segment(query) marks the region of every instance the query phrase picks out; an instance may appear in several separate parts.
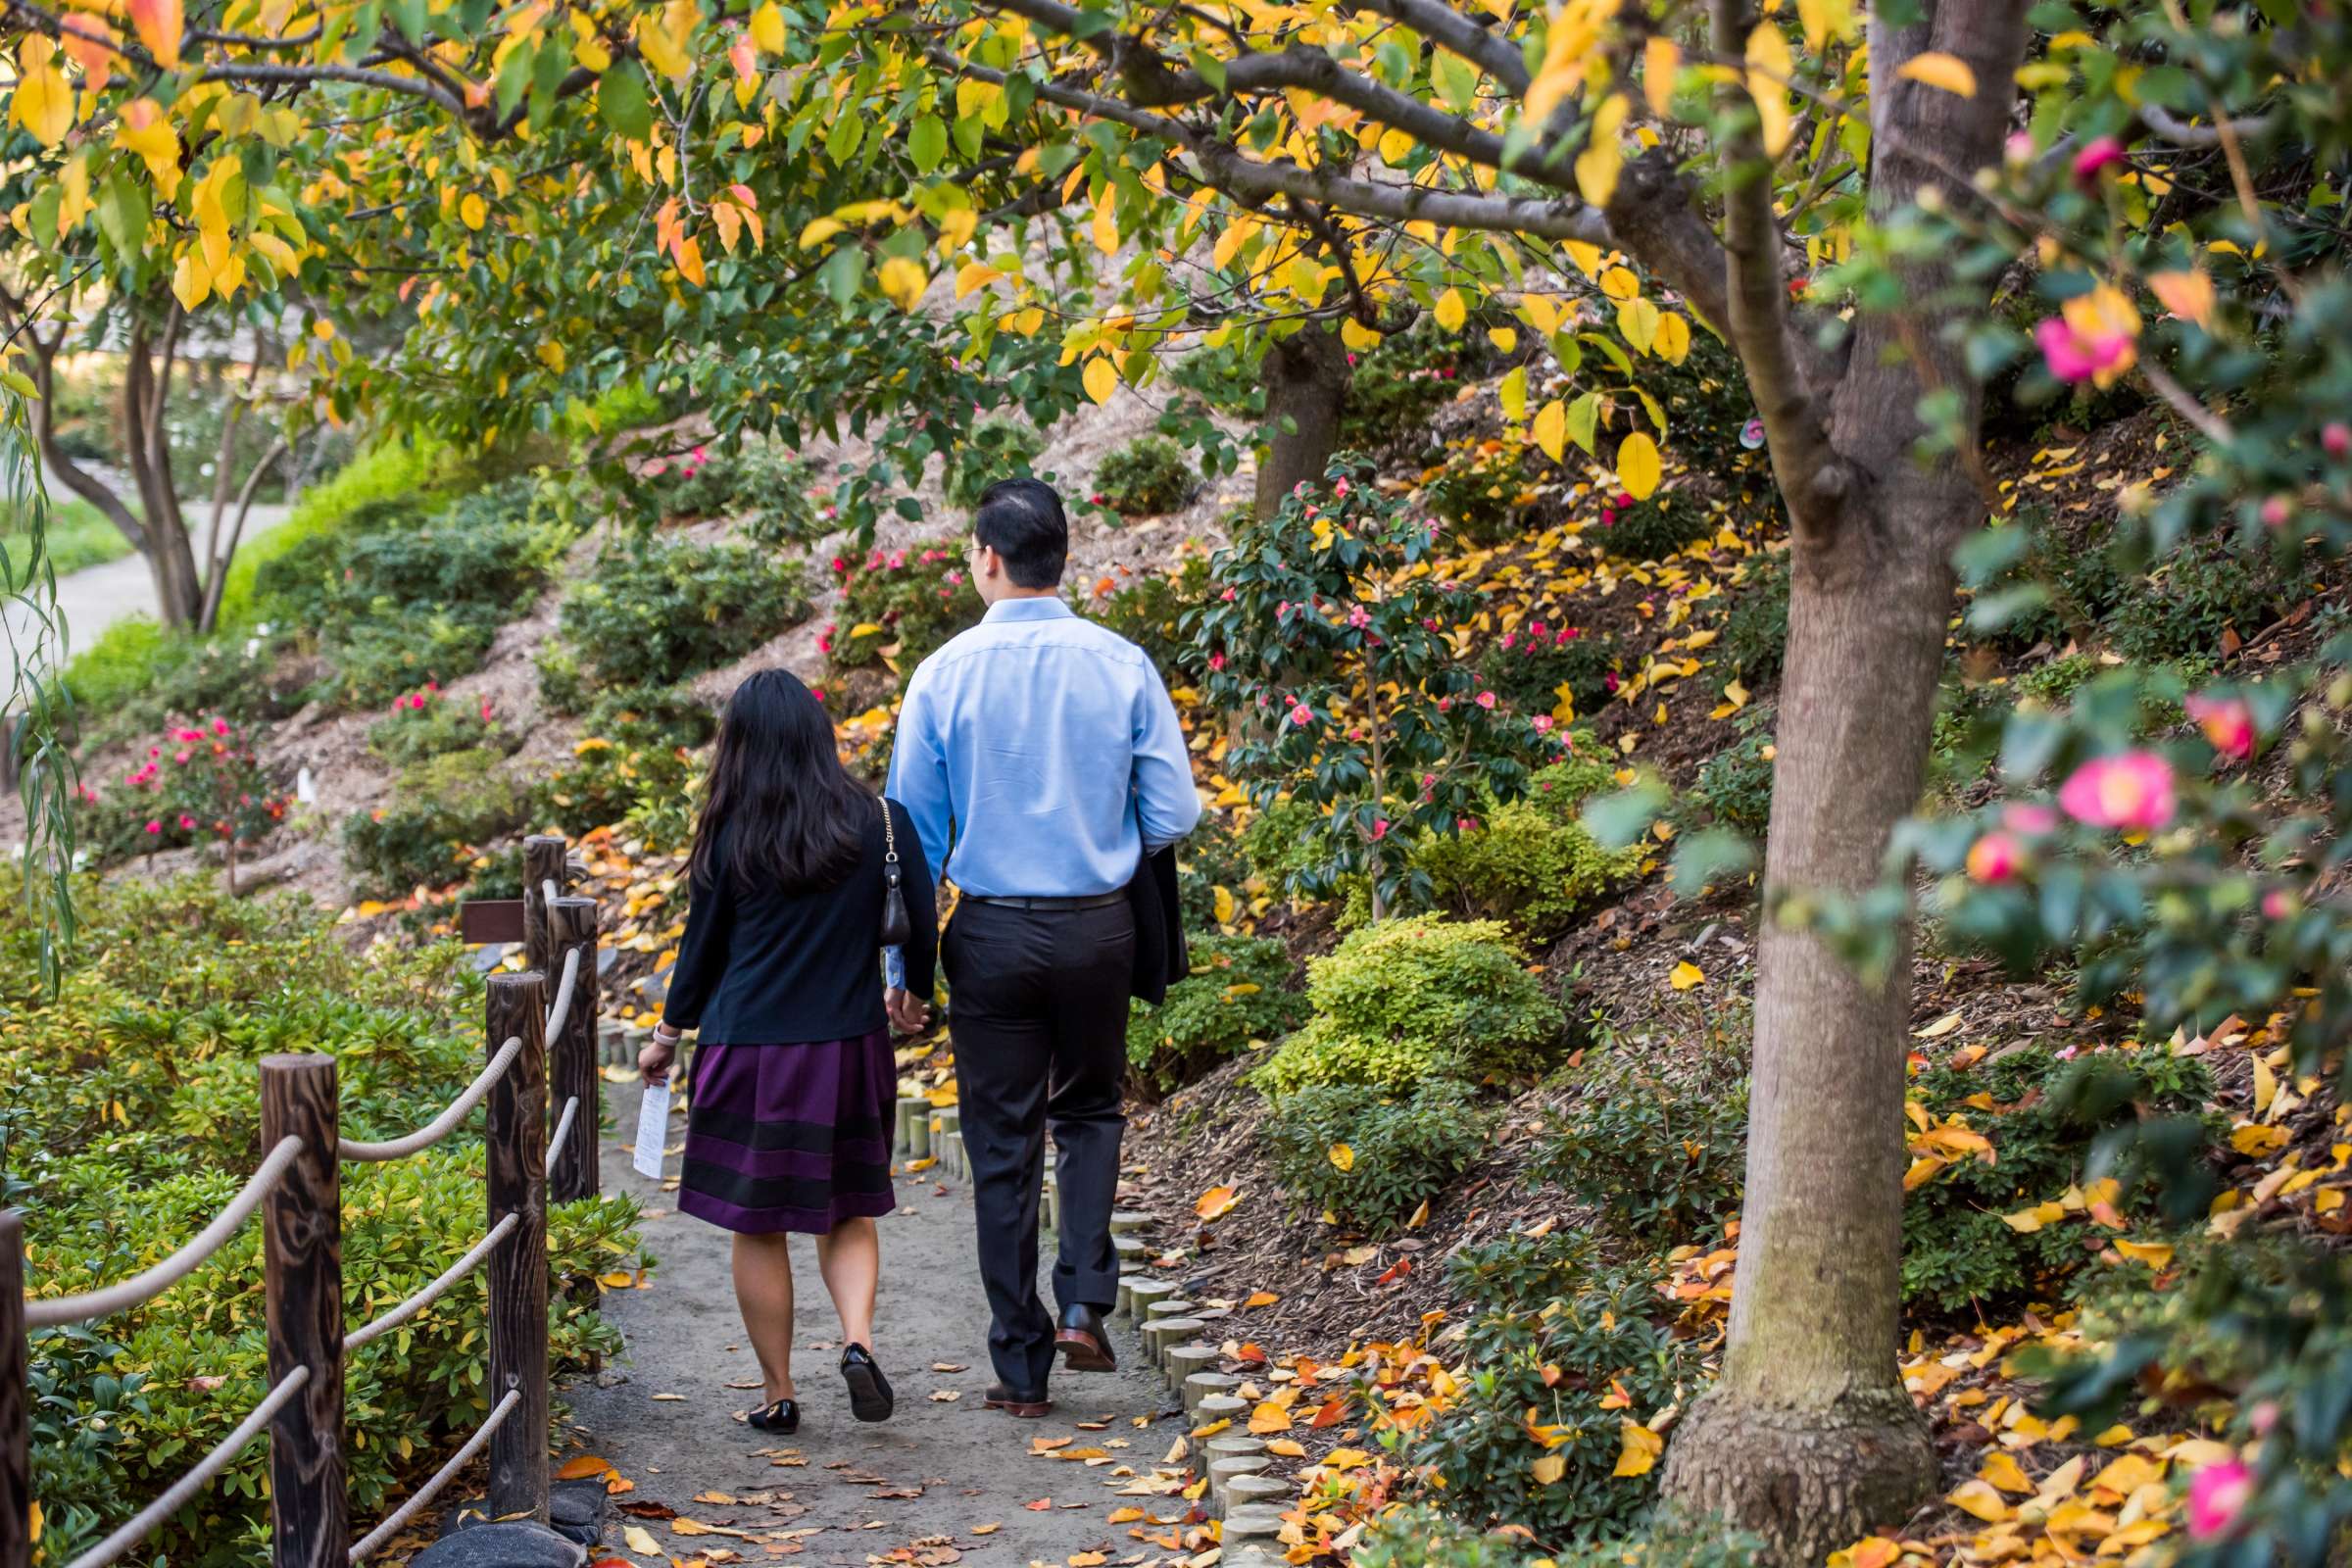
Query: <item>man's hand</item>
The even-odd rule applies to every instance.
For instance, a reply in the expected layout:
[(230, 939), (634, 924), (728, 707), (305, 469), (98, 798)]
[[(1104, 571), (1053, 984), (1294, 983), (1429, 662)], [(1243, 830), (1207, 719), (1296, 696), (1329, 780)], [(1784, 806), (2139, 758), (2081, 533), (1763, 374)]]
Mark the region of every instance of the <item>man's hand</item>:
[(927, 1027), (930, 1019), (929, 1004), (903, 988), (891, 987), (886, 990), (886, 1010), (892, 1027), (901, 1034), (914, 1034)]

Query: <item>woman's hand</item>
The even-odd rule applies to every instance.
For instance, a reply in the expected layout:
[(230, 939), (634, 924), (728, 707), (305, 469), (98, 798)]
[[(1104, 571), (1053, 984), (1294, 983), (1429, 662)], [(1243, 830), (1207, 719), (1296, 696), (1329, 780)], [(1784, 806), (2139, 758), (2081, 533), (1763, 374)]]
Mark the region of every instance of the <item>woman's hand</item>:
[(929, 1003), (915, 997), (906, 989), (892, 987), (886, 990), (886, 1010), (891, 1024), (900, 1034), (913, 1034), (927, 1027), (930, 1019)]
[(638, 1064), (644, 1083), (649, 1087), (660, 1087), (666, 1084), (676, 1054), (679, 1035), (665, 1035), (658, 1026), (650, 1040), (640, 1051)]

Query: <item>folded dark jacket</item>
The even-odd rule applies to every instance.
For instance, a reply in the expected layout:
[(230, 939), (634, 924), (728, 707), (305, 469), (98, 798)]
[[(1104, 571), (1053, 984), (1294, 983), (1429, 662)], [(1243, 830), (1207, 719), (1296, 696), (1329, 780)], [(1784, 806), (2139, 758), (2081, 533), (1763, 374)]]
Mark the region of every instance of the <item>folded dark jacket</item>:
[(1146, 854), (1126, 890), (1134, 917), (1136, 942), (1130, 994), (1153, 1006), (1163, 1002), (1169, 986), (1189, 973), (1189, 956), (1182, 922), (1175, 849), (1171, 846)]

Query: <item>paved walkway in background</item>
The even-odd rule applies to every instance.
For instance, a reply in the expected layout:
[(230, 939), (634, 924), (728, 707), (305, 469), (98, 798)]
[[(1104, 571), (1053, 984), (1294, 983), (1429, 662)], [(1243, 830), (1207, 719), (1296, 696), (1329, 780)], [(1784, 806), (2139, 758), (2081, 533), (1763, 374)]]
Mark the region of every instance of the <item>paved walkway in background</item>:
[[(158, 603), (149, 567), (143, 557), (132, 555), (61, 577), (58, 581), (59, 606), (65, 616), (73, 653), (87, 649), (115, 622), (135, 615), (157, 616)], [(241, 549), (285, 520), (290, 509), (283, 504), (256, 504), (251, 510), (241, 543)], [(201, 544), (210, 514), (210, 500), (183, 502)], [(21, 635), (29, 618), (24, 608), (12, 602), (6, 608), (11, 634)], [(68, 494), (52, 481), (52, 496)]]
[[(786, 1439), (755, 1431), (735, 1416), (760, 1401), (759, 1373), (731, 1294), (728, 1233), (674, 1210), (674, 1196), (635, 1173), (619, 1146), (633, 1137), (640, 1090), (632, 1084), (607, 1086), (614, 1126), (604, 1141), (604, 1190), (630, 1193), (648, 1208), (644, 1245), (659, 1261), (647, 1289), (607, 1292), (604, 1310), (629, 1347), (603, 1378), (559, 1389), (578, 1428), (558, 1458), (589, 1452), (609, 1460), (634, 1487), (612, 1500), (674, 1511), (685, 1521), (613, 1513), (605, 1554), (651, 1564), (623, 1535), (633, 1525), (680, 1560), (720, 1544), (754, 1563), (788, 1557), (813, 1568), (862, 1568), (870, 1562), (959, 1563), (978, 1568), (1128, 1559), (1161, 1562), (1171, 1555), (1131, 1539), (1134, 1518), (1111, 1524), (1113, 1511), (1141, 1507), (1150, 1519), (1174, 1519), (1188, 1506), (1178, 1495), (1120, 1495), (1117, 1490), (1147, 1479), (1188, 1426), (1162, 1382), (1131, 1372), (1057, 1377), (1053, 1416), (1030, 1422), (985, 1409), (987, 1314), (979, 1281), (969, 1188), (930, 1170), (897, 1179), (901, 1211), (881, 1221), (883, 1266), (874, 1349), (899, 1397), (891, 1422), (856, 1424), (836, 1369), (840, 1331), (807, 1238), (793, 1239), (799, 1310), (794, 1370), (805, 1411), (801, 1433)], [(1099, 1452), (1093, 1463), (1032, 1452), (1037, 1439)], [(1132, 1365), (1138, 1347), (1123, 1325), (1114, 1330), (1122, 1362)], [(731, 1532), (698, 1536), (696, 1525)]]

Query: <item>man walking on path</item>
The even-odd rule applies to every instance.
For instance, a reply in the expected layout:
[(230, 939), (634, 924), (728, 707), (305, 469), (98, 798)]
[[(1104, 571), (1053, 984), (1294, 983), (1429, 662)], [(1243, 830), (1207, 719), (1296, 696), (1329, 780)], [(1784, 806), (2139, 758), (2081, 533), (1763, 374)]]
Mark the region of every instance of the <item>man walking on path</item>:
[[(1125, 1035), (1138, 934), (1127, 892), (1144, 857), (1186, 836), (1200, 813), (1182, 732), (1158, 672), (1136, 645), (1076, 615), (1057, 595), (1069, 541), (1061, 499), (1042, 480), (1017, 477), (989, 486), (975, 515), (969, 566), (987, 614), (917, 667), (901, 710), (886, 792), (911, 814), (935, 873), (955, 879), (961, 897), (943, 943), (962, 1131), (972, 1169), (981, 1270), (992, 1314), (990, 1407), (1040, 1417), (1057, 1348), (1072, 1370), (1108, 1370), (1113, 1362), (1102, 1317), (1114, 1301), (1118, 1271), (1108, 1232), (1124, 1123)], [(1059, 1327), (1037, 1294), (1038, 1216), (1045, 1132), (1050, 1124), (1057, 1151), (1060, 1244), (1054, 1278)], [(889, 1008), (902, 1029), (926, 1021), (926, 1002), (894, 987)]]

